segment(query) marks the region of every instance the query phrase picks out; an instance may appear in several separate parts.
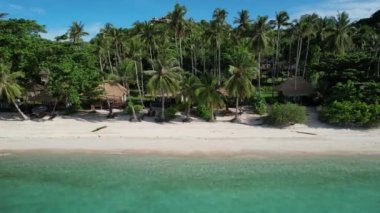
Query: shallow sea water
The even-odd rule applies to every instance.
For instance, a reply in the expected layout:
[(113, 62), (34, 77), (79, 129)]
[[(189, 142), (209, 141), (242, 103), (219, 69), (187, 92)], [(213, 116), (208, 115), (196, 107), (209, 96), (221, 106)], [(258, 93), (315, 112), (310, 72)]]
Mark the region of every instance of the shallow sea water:
[(348, 213), (353, 212), (380, 213), (380, 156), (310, 157), (271, 157), (263, 158), (235, 157), (185, 157), (138, 155), (84, 154), (38, 154), (16, 154), (0, 156), (0, 212), (166, 212), (286, 212), (343, 212)]

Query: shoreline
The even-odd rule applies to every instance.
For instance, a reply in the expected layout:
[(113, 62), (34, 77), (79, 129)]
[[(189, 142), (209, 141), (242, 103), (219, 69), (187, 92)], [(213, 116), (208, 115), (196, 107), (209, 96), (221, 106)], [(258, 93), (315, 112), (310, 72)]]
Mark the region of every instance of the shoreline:
[[(318, 155), (322, 156), (361, 155), (380, 155), (380, 129), (360, 130), (345, 129), (331, 127), (321, 123), (316, 119), (316, 115), (311, 112), (308, 123), (303, 125), (298, 124), (281, 129), (257, 125), (253, 122), (257, 120), (257, 115), (244, 114), (241, 119), (250, 125), (244, 125), (227, 122), (231, 117), (220, 117), (217, 122), (212, 123), (196, 120), (190, 123), (182, 123), (180, 118), (169, 123), (158, 124), (149, 120), (137, 123), (128, 122), (129, 117), (123, 115), (113, 120), (104, 120), (104, 114), (91, 114), (77, 115), (69, 117), (59, 116), (53, 121), (12, 121), (0, 120), (0, 153), (27, 152), (101, 153), (132, 154), (146, 154), (176, 156), (280, 156), (313, 156)], [(107, 127), (96, 132), (91, 131), (105, 125)]]

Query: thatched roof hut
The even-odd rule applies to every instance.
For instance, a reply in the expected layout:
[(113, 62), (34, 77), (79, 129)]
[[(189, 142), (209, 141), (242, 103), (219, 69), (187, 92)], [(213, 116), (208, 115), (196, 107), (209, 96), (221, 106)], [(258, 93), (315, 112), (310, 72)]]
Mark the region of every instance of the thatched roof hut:
[(102, 89), (104, 89), (104, 93), (101, 98), (104, 100), (111, 101), (115, 104), (124, 104), (126, 101), (126, 97), (129, 92), (129, 90), (121, 85), (117, 83), (114, 84), (110, 83), (103, 83), (101, 86)]
[(285, 96), (291, 97), (308, 96), (312, 95), (315, 91), (315, 90), (312, 85), (303, 78), (304, 77), (296, 76), (298, 77), (293, 77), (289, 78), (284, 82), (278, 86), (277, 85), (277, 90), (283, 94)]

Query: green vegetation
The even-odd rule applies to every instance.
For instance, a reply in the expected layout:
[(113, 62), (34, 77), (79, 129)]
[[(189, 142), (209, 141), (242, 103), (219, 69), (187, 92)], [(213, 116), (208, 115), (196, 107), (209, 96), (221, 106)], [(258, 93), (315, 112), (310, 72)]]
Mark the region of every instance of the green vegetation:
[(254, 112), (260, 115), (265, 115), (263, 114), (267, 113), (267, 104), (265, 100), (261, 95), (258, 95), (253, 98), (253, 103), (252, 107)]
[(277, 104), (273, 105), (266, 119), (269, 124), (277, 126), (281, 126), (299, 123), (305, 123), (307, 119), (305, 107), (294, 104), (287, 103), (289, 104)]
[(133, 109), (132, 108), (132, 104), (127, 104), (129, 105), (125, 108), (124, 112), (129, 115), (133, 115), (133, 110), (134, 110), (135, 113), (138, 114), (144, 109), (144, 106), (140, 105), (133, 105)]
[(166, 109), (165, 113), (165, 117), (166, 121), (168, 121), (172, 120), (176, 117), (176, 113), (178, 112), (177, 108), (174, 106), (169, 107), (168, 109)]
[(213, 117), (211, 109), (207, 107), (204, 105), (199, 105), (198, 107), (197, 105), (196, 112), (197, 116), (198, 116), (202, 119), (206, 121), (210, 121), (212, 118)]
[(378, 125), (380, 121), (380, 104), (367, 104), (363, 102), (357, 101), (352, 102), (348, 101), (341, 102), (335, 101), (331, 104), (323, 107), (321, 111), (321, 118), (322, 120), (335, 125), (346, 127), (368, 127)]
[[(322, 106), (320, 117), (323, 121), (339, 126), (372, 126), (380, 123), (377, 111), (380, 100), (380, 36), (379, 11), (368, 18), (352, 22), (346, 12), (338, 13), (336, 17), (322, 17), (317, 14), (306, 14), (291, 22), (286, 10), (276, 13), (275, 19), (271, 20), (266, 16), (259, 16), (252, 21), (248, 10), (243, 10), (238, 13), (232, 25), (226, 22), (229, 15), (226, 10), (218, 8), (213, 12), (211, 20), (195, 21), (187, 16), (187, 8), (177, 3), (172, 10), (161, 18), (135, 23), (131, 28), (118, 28), (108, 22), (97, 35), (88, 42), (82, 39), (87, 35), (86, 26), (79, 21), (74, 21), (65, 34), (56, 37), (54, 41), (41, 38), (40, 34), (45, 32), (45, 27), (32, 20), (7, 18), (7, 13), (0, 13), (0, 102), (8, 103), (26, 119), (27, 106), (33, 106), (34, 102), (30, 101), (30, 97), (36, 87), (43, 87), (45, 96), (52, 96), (40, 102), (53, 103), (70, 113), (93, 104), (98, 104), (103, 91), (98, 86), (104, 82), (118, 83), (129, 89), (127, 112), (132, 114), (136, 120), (137, 114), (147, 103), (156, 102), (162, 106), (158, 121), (169, 120), (174, 111), (168, 103), (182, 104), (185, 117), (189, 121), (192, 107), (197, 106), (197, 115), (206, 120), (215, 121), (214, 112), (224, 106), (229, 107), (234, 102), (236, 121), (239, 116), (239, 109), (243, 103), (252, 105), (255, 113), (265, 114), (267, 106), (274, 104), (270, 112), (274, 123), (301, 122), (287, 117), (282, 121), (281, 116), (296, 108), (289, 105), (279, 105), (275, 87), (290, 77), (303, 77), (316, 88), (316, 97), (309, 97), (307, 104)], [(299, 101), (304, 99), (290, 95), (287, 100)]]

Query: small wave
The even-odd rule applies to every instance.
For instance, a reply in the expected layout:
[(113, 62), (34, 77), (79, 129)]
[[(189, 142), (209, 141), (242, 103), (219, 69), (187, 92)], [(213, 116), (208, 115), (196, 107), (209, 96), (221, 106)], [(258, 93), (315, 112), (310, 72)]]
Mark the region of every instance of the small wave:
[(0, 153), (0, 157), (12, 156), (11, 155), (13, 154), (11, 153)]

